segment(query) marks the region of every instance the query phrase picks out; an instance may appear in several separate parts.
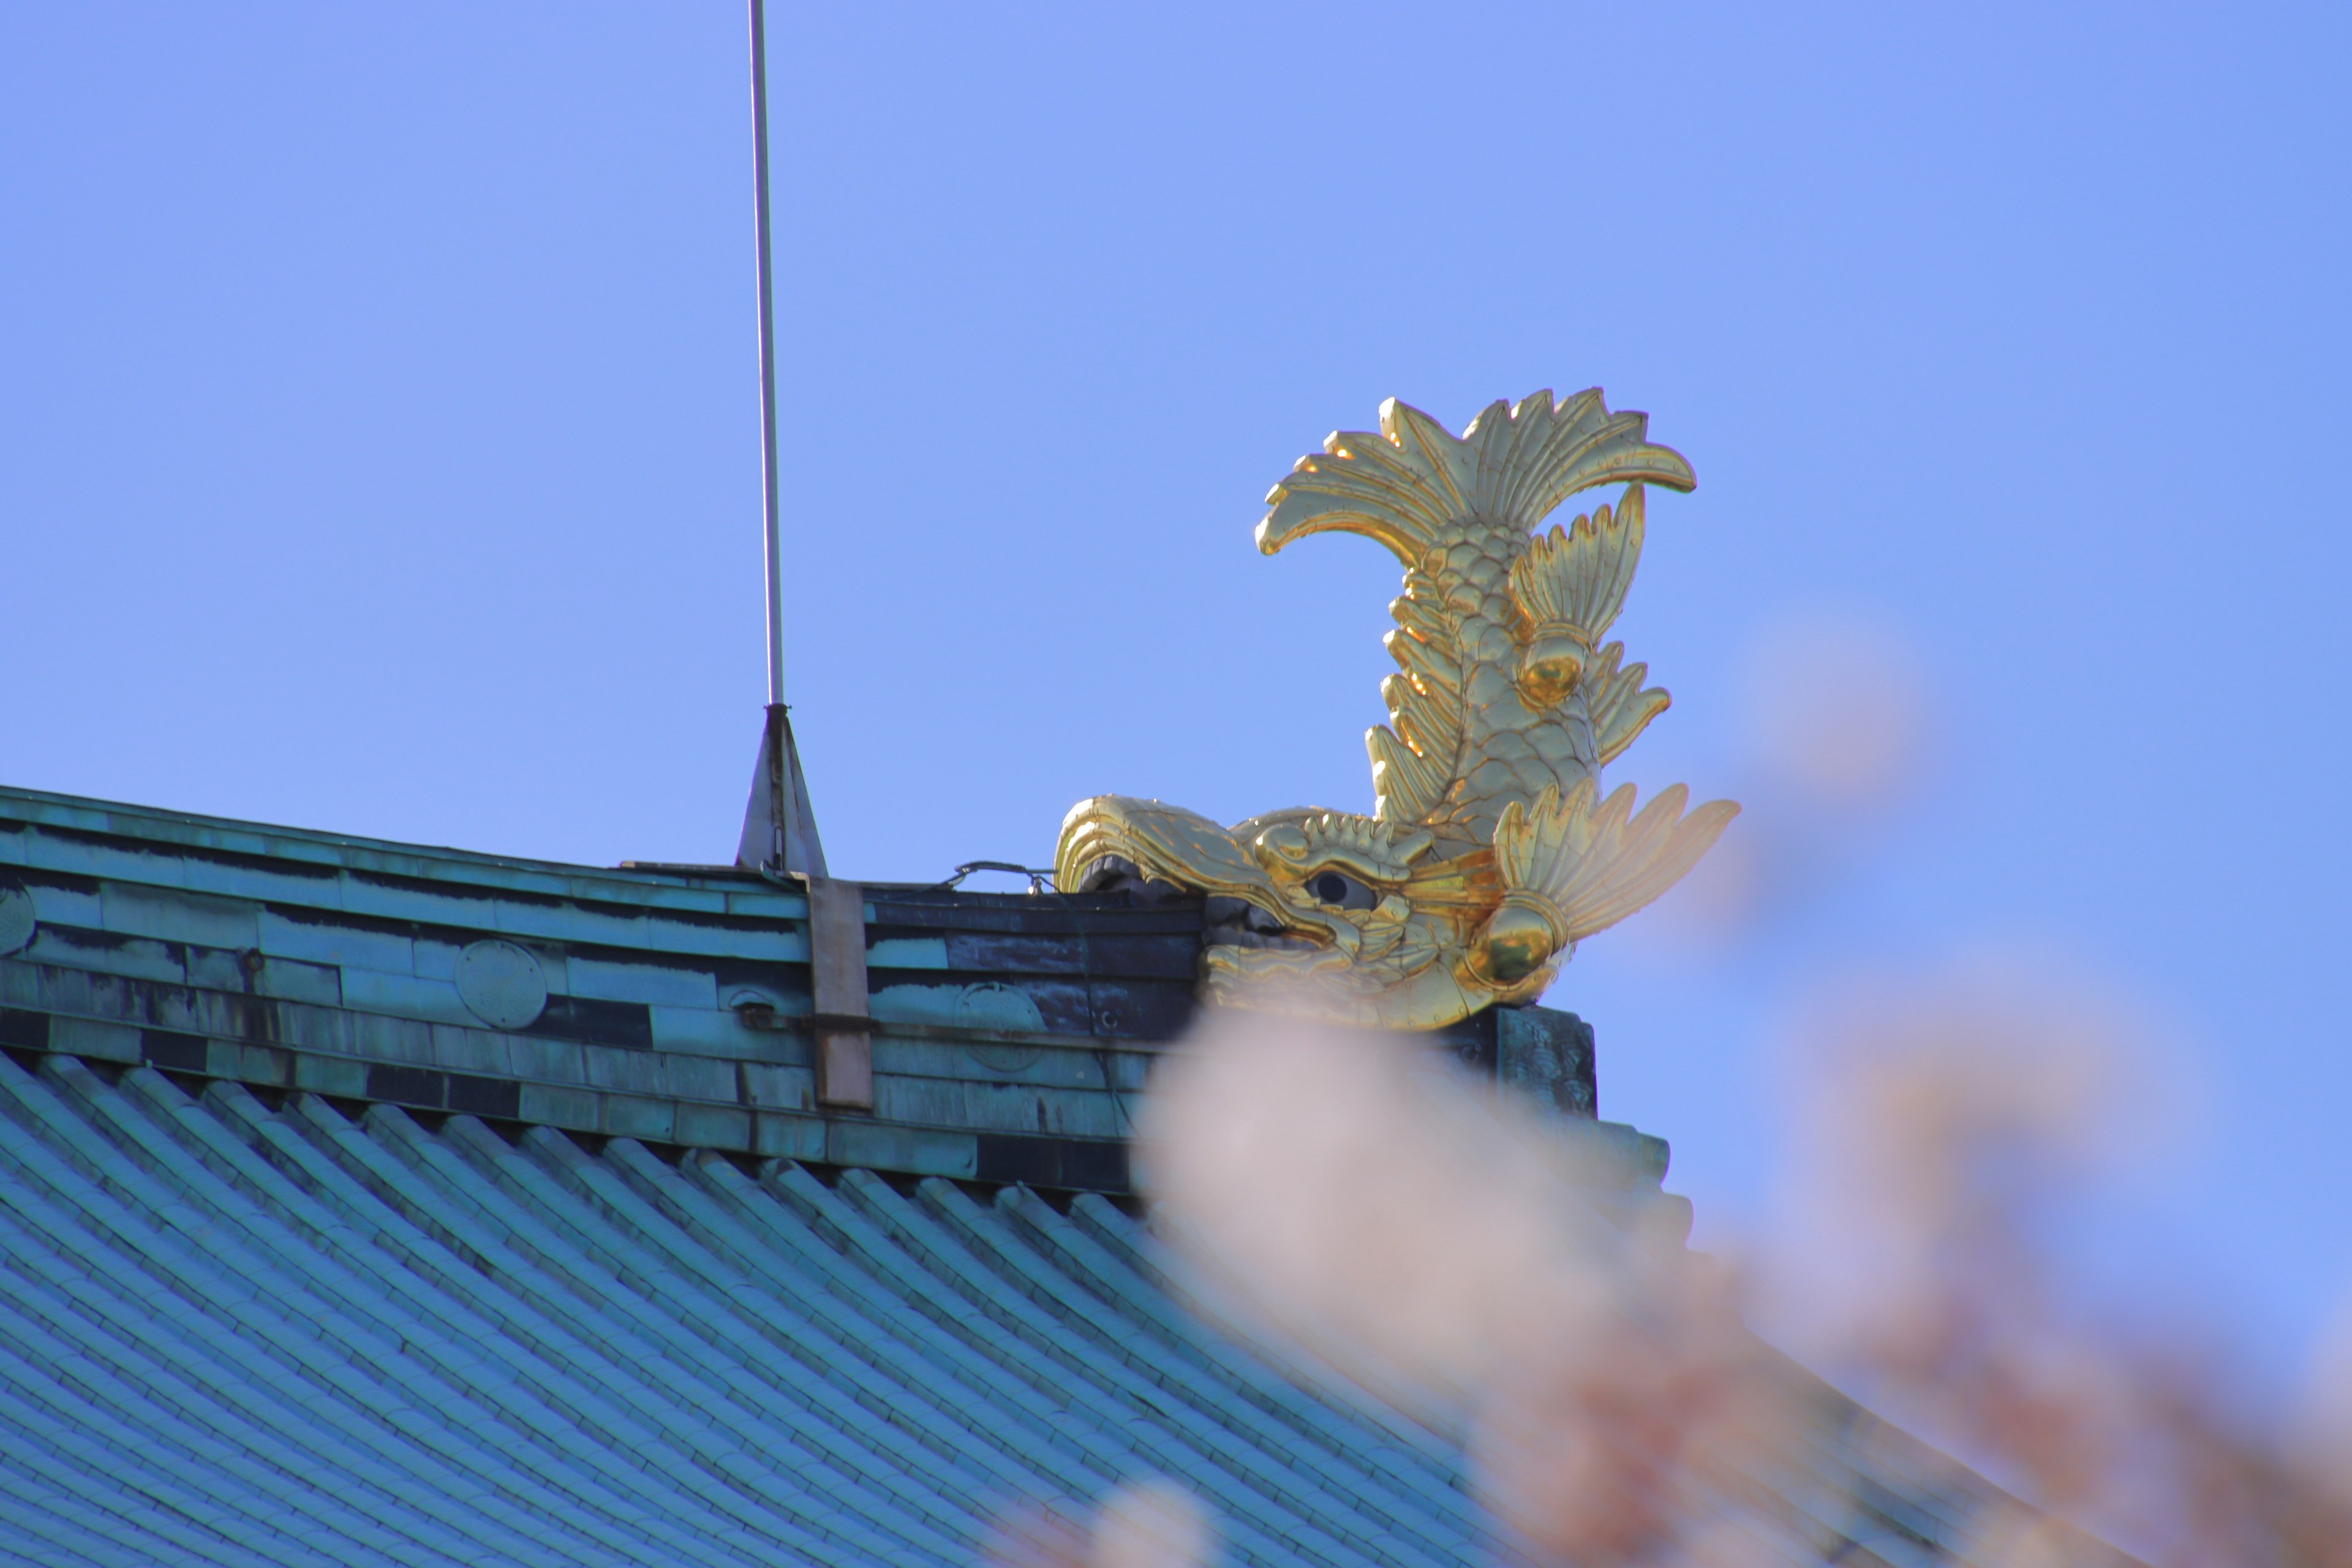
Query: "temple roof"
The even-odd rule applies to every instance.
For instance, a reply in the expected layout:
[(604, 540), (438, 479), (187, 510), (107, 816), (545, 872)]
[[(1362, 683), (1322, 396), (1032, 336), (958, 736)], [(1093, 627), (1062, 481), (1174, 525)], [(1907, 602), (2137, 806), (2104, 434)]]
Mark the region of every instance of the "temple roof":
[[(63, 1561), (371, 1563), (969, 1563), (991, 1511), (1024, 1498), (1074, 1504), (1125, 1479), (1171, 1477), (1208, 1503), (1232, 1560), (1254, 1563), (1459, 1563), (1485, 1554), (1452, 1440), (1402, 1415), (1319, 1391), (1201, 1326), (1163, 1283), (1139, 1222), (1096, 1194), (1051, 1204), (1037, 1193), (676, 1151), (668, 1160), (625, 1137), (593, 1146), (544, 1127), (502, 1134), (483, 1121), (212, 1083), (195, 1094), (151, 1067), (110, 1073), (58, 1055), (0, 1066), (0, 1531), (54, 1544)], [(1923, 1562), (1966, 1538), (1969, 1511), (1997, 1493), (1821, 1388), (1810, 1491), (1758, 1525), (1769, 1560)]]
[[(865, 887), (847, 898), (719, 868), (590, 868), (514, 862), (0, 790), (0, 1546), (46, 1563), (970, 1563), (989, 1520), (1024, 1499), (1076, 1513), (1118, 1482), (1165, 1476), (1203, 1500), (1229, 1561), (1261, 1564), (1457, 1563), (1509, 1555), (1486, 1538), (1450, 1432), (1206, 1328), (1162, 1271), (1126, 1181), (1129, 1103), (1185, 1016), (1198, 910), (1131, 901)], [(1766, 1562), (1917, 1563), (1966, 1552), (1996, 1489), (1784, 1363), (1806, 1424), (1775, 1471), (1692, 1504), (1739, 1521)], [(1570, 1016), (1528, 1008), (1433, 1043), (1533, 1090), (1622, 1157), (1561, 1198), (1620, 1221), (1687, 1213), (1659, 1191), (1664, 1145), (1592, 1120), (1591, 1033)], [(870, 1051), (870, 1104), (824, 1100), (812, 1055), (845, 1031)], [(828, 941), (859, 987), (820, 1006)], [(822, 894), (846, 926), (825, 938)]]
[(50, 1057), (35, 1071), (0, 1065), (0, 1247), (10, 1272), (0, 1311), (9, 1372), (0, 1382), (0, 1521), (99, 1561), (709, 1563), (967, 1562), (989, 1510), (1021, 1498), (1080, 1499), (1145, 1474), (1178, 1478), (1209, 1500), (1244, 1562), (1461, 1562), (1475, 1530), (1447, 1447), (1431, 1434), (1319, 1398), (1208, 1337), (1159, 1287), (1130, 1216), (1092, 1194), (1060, 1211), (1021, 1185), (981, 1195), (938, 1178), (902, 1189), (864, 1170), (819, 1174), (787, 1162), (750, 1169), (711, 1152), (664, 1161), (627, 1138), (595, 1151), (546, 1128), (505, 1138), (466, 1115), (432, 1129), (396, 1107), (346, 1112), (310, 1094), (271, 1106), (240, 1085), (215, 1084), (194, 1100), (152, 1068), (108, 1079), (73, 1058)]

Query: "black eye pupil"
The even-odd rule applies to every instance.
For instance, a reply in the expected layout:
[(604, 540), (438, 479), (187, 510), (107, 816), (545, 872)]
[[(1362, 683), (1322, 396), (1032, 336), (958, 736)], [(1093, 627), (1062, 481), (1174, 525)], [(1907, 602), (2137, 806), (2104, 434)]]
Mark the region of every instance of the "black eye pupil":
[(1335, 873), (1326, 872), (1315, 878), (1312, 888), (1318, 898), (1326, 902), (1339, 903), (1345, 900), (1347, 889), (1345, 880)]

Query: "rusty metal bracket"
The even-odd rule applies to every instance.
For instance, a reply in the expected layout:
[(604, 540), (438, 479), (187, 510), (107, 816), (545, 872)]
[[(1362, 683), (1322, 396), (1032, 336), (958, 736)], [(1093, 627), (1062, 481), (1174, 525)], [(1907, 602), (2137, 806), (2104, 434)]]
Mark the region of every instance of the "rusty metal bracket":
[(813, 992), (815, 1095), (820, 1105), (872, 1110), (874, 1100), (863, 889), (859, 884), (816, 876), (805, 878), (809, 909), (809, 935)]

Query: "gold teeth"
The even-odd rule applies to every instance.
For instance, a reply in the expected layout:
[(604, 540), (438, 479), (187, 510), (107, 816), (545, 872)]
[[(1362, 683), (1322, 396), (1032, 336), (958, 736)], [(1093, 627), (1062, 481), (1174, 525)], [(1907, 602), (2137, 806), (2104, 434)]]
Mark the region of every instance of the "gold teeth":
[(1400, 834), (1394, 825), (1359, 816), (1327, 813), (1301, 824), (1310, 847), (1338, 852), (1347, 852), (1393, 864), (1401, 873), (1411, 861), (1427, 849), (1433, 837), (1426, 829), (1414, 829)]
[(1353, 814), (1320, 813), (1275, 824), (1258, 835), (1255, 843), (1262, 859), (1276, 860), (1296, 870), (1332, 864), (1344, 866), (1372, 880), (1399, 882), (1409, 877), (1412, 862), (1429, 848), (1434, 837), (1427, 829), (1399, 830), (1395, 825)]

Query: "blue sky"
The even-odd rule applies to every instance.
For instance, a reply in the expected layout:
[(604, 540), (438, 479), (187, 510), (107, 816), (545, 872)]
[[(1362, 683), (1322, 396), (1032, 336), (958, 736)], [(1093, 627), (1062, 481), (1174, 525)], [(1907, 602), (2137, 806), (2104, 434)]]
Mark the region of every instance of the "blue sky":
[[(1043, 861), (1068, 804), (1104, 790), (1163, 796), (1229, 819), (1305, 801), (1362, 809), (1394, 563), (1362, 542), (1318, 538), (1268, 561), (1249, 542), (1262, 494), (1297, 456), (1397, 395), (1459, 426), (1492, 399), (1597, 384), (1694, 461), (1699, 490), (1652, 502), (1650, 548), (1622, 632), (1676, 700), (1616, 775), (1750, 798), (1745, 915), (1708, 924), (1700, 894), (1590, 942), (1550, 998), (1599, 1024), (1605, 1111), (1669, 1137), (1706, 1238), (1760, 1209), (1789, 1016), (1831, 976), (2005, 950), (2111, 987), (2155, 1019), (2196, 1136), (2098, 1221), (2115, 1279), (2186, 1280), (2284, 1375), (2352, 1289), (2347, 742), (2347, 95), (2352, 23), (2326, 6), (777, 6), (772, 21), (784, 507), (793, 555), (787, 678), (828, 854), (844, 875), (923, 879), (974, 857)], [(350, 832), (590, 862), (724, 858), (734, 842), (761, 702), (761, 568), (743, 19), (732, 5), (471, 6), (10, 7), (0, 26), (0, 539), (5, 539), (0, 776), (14, 784)], [(1804, 627), (1846, 626), (1846, 662), (1900, 667), (1920, 733), (1910, 785), (1866, 806), (1802, 800), (1773, 773), (1757, 717), (1807, 666), (1762, 655)]]

